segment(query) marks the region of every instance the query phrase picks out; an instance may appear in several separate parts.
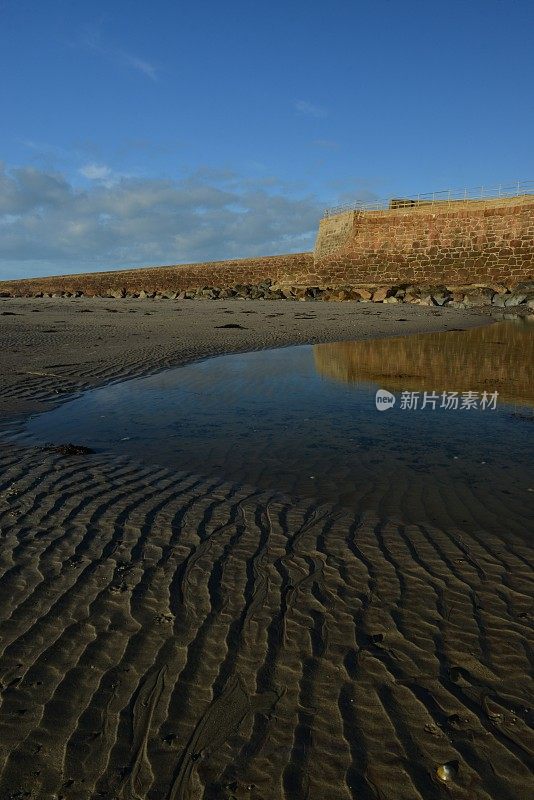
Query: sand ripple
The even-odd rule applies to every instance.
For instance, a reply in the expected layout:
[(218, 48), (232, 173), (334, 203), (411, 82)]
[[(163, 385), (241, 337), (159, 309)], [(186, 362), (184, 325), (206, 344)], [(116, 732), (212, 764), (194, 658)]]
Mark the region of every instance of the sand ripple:
[[(51, 798), (336, 798), (495, 798), (511, 800), (532, 797), (531, 762), (534, 746), (530, 705), (532, 573), (522, 511), (478, 496), (467, 485), (452, 504), (414, 484), (396, 487), (399, 513), (395, 516), (289, 501), (282, 496), (187, 473), (176, 473), (119, 459), (66, 458), (29, 449), (22, 453), (0, 448), (2, 475), (0, 487), (0, 685), (0, 797)], [(449, 761), (459, 766), (449, 786), (440, 781), (436, 769)]]

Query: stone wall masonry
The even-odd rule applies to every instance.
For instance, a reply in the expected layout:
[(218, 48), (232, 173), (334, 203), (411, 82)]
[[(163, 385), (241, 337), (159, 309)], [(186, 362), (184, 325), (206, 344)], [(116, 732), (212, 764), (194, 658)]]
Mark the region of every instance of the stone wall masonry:
[(59, 293), (113, 296), (133, 295), (143, 292), (155, 294), (176, 293), (207, 287), (229, 288), (238, 285), (257, 285), (267, 281), (280, 287), (287, 286), (330, 288), (393, 286), (405, 285), (486, 286), (500, 285), (511, 288), (534, 278), (534, 194), (519, 197), (486, 201), (466, 201), (398, 207), (377, 211), (349, 211), (321, 219), (315, 252), (162, 267), (155, 267), (0, 282), (0, 295), (22, 296)]
[(321, 220), (315, 252), (313, 275), (323, 285), (346, 283), (351, 285), (412, 283), (417, 284), (445, 284), (449, 285), (501, 283), (512, 286), (532, 278), (534, 271), (534, 195), (515, 198), (427, 205), (378, 211), (351, 212), (352, 224), (347, 221), (347, 213)]
[(278, 283), (289, 284), (295, 283), (298, 276), (313, 273), (313, 253), (299, 253), (286, 255), (160, 267), (150, 267), (128, 270), (36, 278), (0, 282), (0, 296), (2, 292), (17, 296), (68, 292), (72, 294), (82, 293), (86, 296), (106, 295), (115, 292), (130, 294), (138, 293), (142, 291), (154, 293), (182, 292), (188, 289), (212, 286), (225, 288), (241, 284), (258, 284), (268, 279)]

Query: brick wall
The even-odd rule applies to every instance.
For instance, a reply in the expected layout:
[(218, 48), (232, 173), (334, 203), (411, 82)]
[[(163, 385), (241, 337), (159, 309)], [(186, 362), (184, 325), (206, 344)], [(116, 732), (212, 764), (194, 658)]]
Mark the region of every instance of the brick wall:
[(513, 285), (534, 276), (534, 195), (487, 201), (465, 201), (386, 210), (344, 213), (321, 221), (316, 245), (313, 275), (324, 284), (428, 283), (463, 284), (497, 282)]

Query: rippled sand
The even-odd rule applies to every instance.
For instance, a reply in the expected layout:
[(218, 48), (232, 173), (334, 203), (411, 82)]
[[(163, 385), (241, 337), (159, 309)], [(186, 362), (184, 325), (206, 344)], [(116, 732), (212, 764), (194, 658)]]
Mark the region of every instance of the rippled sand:
[[(490, 497), (478, 486), (453, 487), (391, 480), (369, 509), (359, 512), (222, 481), (219, 477), (144, 465), (132, 460), (98, 456), (70, 457), (0, 444), (0, 684), (0, 798), (93, 798), (311, 798), (405, 800), (448, 797), (515, 800), (532, 797), (531, 660), (530, 650), (532, 580), (529, 503), (510, 492)], [(82, 334), (58, 302), (45, 324), (34, 322), (30, 305), (10, 304), (23, 317), (1, 325), (0, 344), (18, 343), (19, 353), (3, 363), (21, 374), (2, 378), (13, 409), (52, 403), (54, 390), (139, 373), (206, 347), (201, 333), (221, 321), (205, 318), (198, 312), (198, 350), (175, 341), (188, 330), (163, 318), (130, 316), (129, 328), (147, 338), (118, 357), (117, 333), (125, 321), (106, 329), (106, 311)], [(338, 324), (354, 337), (385, 328), (399, 313), (356, 320), (344, 309)], [(293, 342), (324, 334), (329, 321), (312, 305), (318, 327), (286, 316)], [(271, 334), (265, 321), (233, 345), (242, 348), (280, 341), (284, 334), (279, 323)], [(421, 310), (408, 325), (460, 326), (461, 314), (432, 317)], [(243, 304), (234, 317), (246, 325), (246, 309), (269, 315), (278, 304)], [(53, 327), (61, 331), (53, 353), (44, 330)], [(102, 339), (92, 356), (86, 343), (99, 329)], [(333, 320), (331, 338), (341, 338)], [(58, 377), (29, 375), (55, 371)]]

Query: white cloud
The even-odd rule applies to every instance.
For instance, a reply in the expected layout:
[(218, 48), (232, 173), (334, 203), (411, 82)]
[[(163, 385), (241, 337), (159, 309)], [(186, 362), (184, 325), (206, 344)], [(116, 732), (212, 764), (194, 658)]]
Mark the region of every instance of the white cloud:
[(322, 107), (305, 100), (299, 100), (295, 102), (295, 107), (298, 112), (304, 115), (316, 118), (320, 118), (325, 117), (327, 113), (326, 109)]
[(92, 182), (82, 189), (60, 173), (51, 173), (33, 168), (4, 169), (0, 164), (0, 277), (107, 269), (130, 265), (182, 263), (298, 251), (312, 249), (322, 206), (314, 196), (297, 197), (286, 192), (282, 184), (266, 186), (260, 181), (256, 184), (233, 173), (202, 171), (178, 181), (120, 176), (111, 182), (105, 165), (87, 164), (83, 169)]
[(112, 176), (112, 172), (108, 166), (94, 163), (89, 163), (81, 168), (79, 171), (83, 176), (90, 180), (109, 182)]

